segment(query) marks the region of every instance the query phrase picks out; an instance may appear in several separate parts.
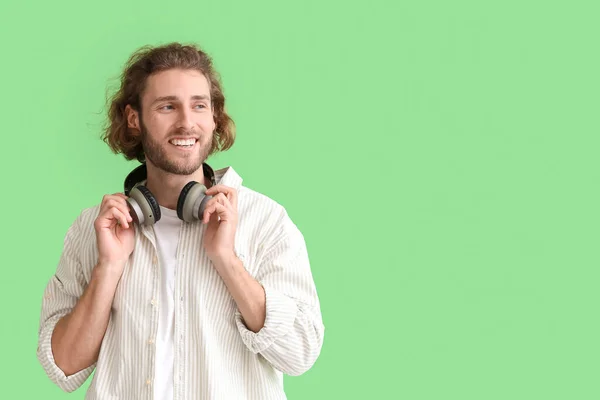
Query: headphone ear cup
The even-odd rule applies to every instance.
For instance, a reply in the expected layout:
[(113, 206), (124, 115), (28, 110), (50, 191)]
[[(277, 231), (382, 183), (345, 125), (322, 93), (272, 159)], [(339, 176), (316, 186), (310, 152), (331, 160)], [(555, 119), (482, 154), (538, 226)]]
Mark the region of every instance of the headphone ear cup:
[(159, 205), (150, 191), (144, 185), (138, 185), (132, 189), (129, 195), (128, 201), (130, 209), (132, 212), (132, 217), (137, 224), (151, 225), (157, 223), (161, 218), (161, 213)]
[(199, 182), (194, 181), (190, 181), (183, 187), (178, 198), (177, 207), (177, 214), (178, 218), (185, 221), (184, 214), (184, 207), (187, 197), (188, 199), (188, 194), (191, 188)]
[(192, 222), (201, 219), (206, 202), (213, 196), (206, 196), (205, 193), (207, 189), (205, 186), (195, 181), (190, 181), (183, 188), (178, 199), (177, 208), (177, 214), (180, 219), (187, 222)]

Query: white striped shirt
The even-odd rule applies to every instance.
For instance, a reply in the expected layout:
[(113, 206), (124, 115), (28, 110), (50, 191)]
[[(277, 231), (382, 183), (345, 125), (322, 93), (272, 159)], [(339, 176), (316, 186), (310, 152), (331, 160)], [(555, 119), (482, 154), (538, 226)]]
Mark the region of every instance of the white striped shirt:
[[(324, 330), (318, 297), (311, 271), (304, 237), (288, 215), (284, 207), (268, 197), (242, 185), (242, 179), (231, 166), (215, 171), (216, 182), (238, 190), (238, 224), (235, 240), (235, 252), (251, 275), (263, 285), (266, 295), (266, 320), (263, 328), (257, 334), (247, 329), (235, 302), (203, 249), (202, 238), (206, 226), (200, 222), (182, 223), (177, 251), (177, 266), (174, 284), (175, 303), (173, 373), (174, 400), (217, 399), (286, 399), (283, 384), (283, 374), (297, 376), (311, 368), (320, 354), (324, 336)], [(152, 399), (155, 368), (155, 349), (153, 345), (157, 330), (161, 286), (159, 260), (153, 227), (136, 226), (134, 250), (126, 266), (115, 293), (108, 325), (96, 363), (68, 377), (55, 363), (51, 349), (51, 335), (58, 320), (72, 310), (89, 283), (93, 267), (97, 264), (98, 254), (93, 223), (100, 209), (97, 205), (82, 211), (67, 231), (58, 265), (44, 292), (39, 328), (38, 358), (48, 377), (64, 391), (70, 392), (79, 388), (94, 371), (85, 399)]]

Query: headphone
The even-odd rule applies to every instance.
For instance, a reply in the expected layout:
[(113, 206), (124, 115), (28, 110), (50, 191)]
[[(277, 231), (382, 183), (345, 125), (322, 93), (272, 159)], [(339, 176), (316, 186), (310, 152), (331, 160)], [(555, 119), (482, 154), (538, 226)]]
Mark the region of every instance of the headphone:
[[(141, 183), (147, 178), (147, 165), (143, 163), (128, 174), (124, 182), (124, 194), (128, 197), (127, 202), (133, 221), (138, 224), (147, 225), (152, 225), (158, 222), (161, 218), (161, 211), (158, 203), (148, 188)], [(191, 222), (201, 219), (206, 203), (213, 197), (205, 195), (207, 188), (201, 183), (194, 181), (190, 181), (185, 185), (180, 193), (177, 204), (177, 215), (182, 221)], [(205, 178), (209, 178), (213, 187), (216, 183), (214, 170), (208, 164), (204, 163), (202, 165)]]

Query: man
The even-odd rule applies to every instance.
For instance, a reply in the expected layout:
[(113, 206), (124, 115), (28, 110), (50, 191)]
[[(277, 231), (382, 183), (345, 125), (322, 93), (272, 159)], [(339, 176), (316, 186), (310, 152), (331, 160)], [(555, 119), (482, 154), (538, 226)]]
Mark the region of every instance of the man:
[[(75, 390), (94, 372), (86, 399), (285, 399), (282, 374), (299, 375), (311, 368), (320, 354), (324, 333), (318, 298), (303, 237), (280, 204), (242, 185), (242, 178), (230, 167), (215, 171), (205, 162), (209, 156), (234, 144), (234, 123), (224, 110), (225, 99), (210, 57), (196, 47), (174, 43), (154, 48), (144, 47), (131, 56), (123, 75), (120, 89), (111, 100), (105, 140), (114, 152), (143, 163), (127, 177), (125, 191), (142, 187), (153, 215), (139, 215), (126, 193), (106, 194), (99, 205), (83, 210), (68, 229), (59, 263), (45, 290), (40, 321), (38, 358), (49, 378), (67, 393)], [(180, 198), (187, 184), (195, 181), (205, 189), (204, 205), (194, 220), (182, 220)]]

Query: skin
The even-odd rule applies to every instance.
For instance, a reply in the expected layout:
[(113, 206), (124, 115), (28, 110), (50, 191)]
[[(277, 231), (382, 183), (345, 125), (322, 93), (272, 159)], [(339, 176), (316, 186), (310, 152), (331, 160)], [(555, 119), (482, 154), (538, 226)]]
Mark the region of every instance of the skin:
[[(207, 224), (202, 243), (214, 267), (223, 280), (242, 315), (247, 328), (257, 333), (265, 323), (265, 293), (262, 285), (249, 274), (234, 252), (234, 240), (238, 222), (237, 193), (235, 189), (219, 184), (212, 187), (203, 174), (202, 165), (208, 154), (216, 125), (210, 98), (209, 82), (200, 71), (172, 69), (149, 76), (141, 101), (141, 110), (136, 110), (128, 105), (125, 110), (128, 126), (132, 133), (141, 137), (146, 157), (147, 171), (147, 186), (162, 207), (176, 209), (178, 195), (185, 184), (192, 179), (208, 187), (206, 194), (213, 197), (207, 204), (201, 223)], [(94, 223), (99, 253), (98, 261), (93, 270), (91, 281), (72, 312), (59, 321), (52, 335), (52, 348), (56, 364), (69, 376), (97, 362), (102, 340), (107, 329), (114, 294), (129, 257), (134, 250), (135, 226), (129, 213), (125, 194), (115, 193), (103, 197), (99, 214)], [(198, 140), (191, 149), (180, 149), (168, 141), (174, 138), (194, 138)]]

